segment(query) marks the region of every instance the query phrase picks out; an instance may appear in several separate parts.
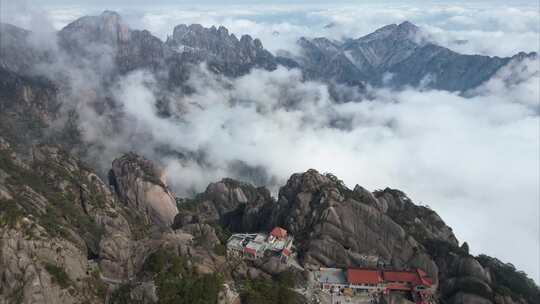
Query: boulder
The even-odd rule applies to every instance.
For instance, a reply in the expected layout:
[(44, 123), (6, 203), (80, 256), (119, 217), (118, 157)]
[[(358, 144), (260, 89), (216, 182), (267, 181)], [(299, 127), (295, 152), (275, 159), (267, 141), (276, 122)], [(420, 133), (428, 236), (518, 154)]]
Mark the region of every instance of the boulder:
[(208, 223), (219, 224), (227, 228), (232, 231), (243, 232), (251, 232), (269, 229), (267, 226), (270, 213), (274, 201), (270, 194), (269, 190), (263, 187), (256, 187), (250, 184), (227, 178), (218, 182), (210, 184), (204, 192), (198, 195), (193, 199), (179, 203), (180, 208), (179, 213), (176, 217), (174, 223), (173, 228), (178, 229), (191, 223)]
[(417, 241), (424, 243), (428, 240), (438, 240), (446, 242), (457, 247), (459, 243), (452, 230), (439, 216), (439, 215), (428, 207), (415, 205), (406, 194), (398, 190), (387, 188), (381, 191), (376, 191), (374, 194), (380, 204), (387, 207), (386, 214), (406, 230), (411, 232)]
[(120, 158), (113, 161), (113, 165), (109, 175), (109, 181), (120, 199), (131, 208), (137, 209), (144, 215), (147, 222), (163, 229), (169, 228), (178, 212), (174, 195), (167, 186), (162, 170), (158, 169), (152, 162), (142, 157), (132, 153), (128, 153)]
[(479, 262), (472, 256), (468, 256), (460, 259), (457, 266), (457, 274), (460, 276), (470, 276), (475, 277), (489, 284), (492, 282), (490, 276), (489, 271), (485, 270)]

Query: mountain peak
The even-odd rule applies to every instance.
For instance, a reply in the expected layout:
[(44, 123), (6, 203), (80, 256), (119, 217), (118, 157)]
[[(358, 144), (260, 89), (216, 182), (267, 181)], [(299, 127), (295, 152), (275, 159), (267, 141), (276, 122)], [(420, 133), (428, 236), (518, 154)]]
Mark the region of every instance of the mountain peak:
[(231, 34), (227, 28), (223, 26), (212, 26), (208, 28), (198, 24), (186, 25), (182, 24), (175, 27), (171, 38), (166, 42), (170, 45), (177, 46), (187, 46), (196, 49), (206, 49), (215, 52), (224, 47), (236, 48), (241, 46), (254, 47), (258, 49), (263, 49), (262, 42), (258, 39), (254, 38), (249, 35), (242, 35), (240, 40), (233, 34)]
[(121, 15), (116, 12), (107, 10), (96, 16), (84, 16), (68, 24), (64, 29), (75, 28), (75, 27), (84, 28), (102, 28), (113, 27), (118, 28), (123, 27), (127, 28), (127, 26), (122, 19)]
[[(187, 53), (201, 57), (207, 57), (210, 64), (216, 66), (216, 69), (223, 69), (225, 65), (229, 65), (235, 63), (241, 66), (249, 66), (254, 65), (271, 69), (275, 69), (276, 65), (273, 55), (264, 49), (261, 41), (248, 35), (242, 35), (239, 39), (224, 26), (214, 26), (208, 27), (198, 24), (186, 25), (182, 24), (175, 27), (172, 36), (168, 38), (166, 45), (179, 54)], [(234, 71), (230, 71), (235, 75), (242, 74), (241, 69)]]
[(101, 13), (100, 17), (104, 19), (108, 19), (110, 20), (112, 19), (121, 20), (122, 18), (120, 14), (114, 11), (106, 10)]
[(407, 29), (418, 29), (418, 26), (417, 26), (409, 21), (408, 22), (407, 20), (403, 22), (398, 25), (398, 28)]
[(355, 41), (362, 42), (369, 42), (377, 40), (389, 39), (396, 40), (415, 40), (416, 35), (420, 32), (420, 28), (414, 24), (408, 21), (404, 21), (398, 25), (396, 24), (390, 24), (382, 27), (369, 34), (359, 38)]
[(129, 38), (130, 30), (127, 24), (123, 21), (121, 16), (117, 12), (111, 11), (105, 11), (98, 16), (88, 16), (82, 17), (67, 25), (60, 31), (60, 35), (64, 42), (69, 44), (78, 43), (82, 46), (88, 43), (101, 43), (109, 45), (115, 45), (119, 42), (128, 40)]
[(189, 25), (182, 24), (175, 26), (173, 33), (172, 42), (179, 42), (185, 39), (196, 38), (200, 38), (222, 40), (230, 40), (236, 42), (238, 41), (234, 35), (229, 33), (228, 29), (224, 26), (220, 26), (217, 28), (214, 26), (207, 28), (200, 24), (193, 24)]
[(408, 36), (413, 36), (419, 33), (420, 32), (420, 28), (414, 24), (408, 21), (405, 21), (403, 22), (397, 26), (397, 30), (403, 35)]

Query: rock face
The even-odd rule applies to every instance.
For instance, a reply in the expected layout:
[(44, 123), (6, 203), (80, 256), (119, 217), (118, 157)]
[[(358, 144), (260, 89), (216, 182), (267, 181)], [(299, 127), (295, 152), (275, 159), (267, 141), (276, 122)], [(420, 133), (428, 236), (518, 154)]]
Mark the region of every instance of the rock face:
[(263, 213), (269, 215), (271, 210), (273, 199), (270, 194), (269, 190), (263, 187), (255, 187), (250, 184), (237, 181), (227, 178), (219, 182), (210, 184), (207, 188), (205, 192), (198, 195), (192, 200), (188, 200), (180, 203), (180, 212), (176, 217), (173, 227), (178, 228), (191, 223), (205, 223), (220, 224), (232, 231), (242, 232), (246, 231), (255, 232), (267, 228), (265, 222), (260, 220)]
[(375, 192), (376, 201), (380, 202), (381, 205), (385, 206), (387, 215), (406, 230), (411, 232), (416, 239), (421, 242), (428, 240), (439, 240), (444, 241), (455, 246), (459, 245), (458, 241), (453, 233), (452, 229), (446, 225), (436, 212), (426, 207), (415, 205), (402, 191), (387, 188), (383, 191), (379, 191)]
[(365, 193), (358, 193), (347, 188), (338, 179), (331, 175), (322, 175), (313, 169), (301, 174), (293, 174), (285, 186), (280, 189), (278, 201), (273, 213), (273, 224), (282, 226), (295, 235), (302, 254), (302, 259), (305, 265), (316, 267), (320, 266), (339, 267), (349, 266), (372, 267), (379, 265), (385, 265), (402, 269), (414, 267), (420, 267), (426, 270), (433, 278), (437, 278), (438, 268), (428, 255), (424, 254), (421, 244), (410, 234), (383, 212), (375, 206), (371, 205), (373, 197), (366, 199)]
[(17, 148), (23, 146), (27, 148), (36, 143), (38, 139), (46, 137), (44, 130), (52, 124), (58, 117), (60, 103), (58, 102), (57, 97), (58, 91), (56, 85), (47, 79), (22, 75), (0, 67), (0, 130), (3, 137), (19, 144)]
[[(4, 230), (2, 234), (2, 254), (0, 258), (3, 278), (2, 289), (7, 297), (0, 296), (0, 301), (4, 300), (9, 302), (13, 299), (19, 299), (21, 303), (77, 303), (84, 293), (83, 289), (88, 287), (82, 283), (66, 288), (62, 286), (63, 282), (57, 283), (54, 270), (63, 267), (71, 269), (67, 274), (66, 281), (75, 282), (87, 280), (89, 276), (86, 272), (87, 267), (85, 254), (74, 244), (60, 238), (51, 239), (44, 237), (40, 240), (28, 240), (26, 234), (18, 230), (24, 227), (14, 227), (14, 229)], [(40, 233), (38, 228), (35, 233)], [(77, 294), (72, 295), (73, 291)]]
[(85, 16), (69, 24), (58, 33), (59, 44), (63, 51), (71, 55), (76, 60), (81, 57), (96, 62), (103, 67), (96, 67), (101, 70), (108, 70), (113, 73), (126, 73), (138, 69), (156, 70), (163, 67), (165, 58), (164, 44), (159, 39), (147, 31), (131, 30), (118, 13), (106, 11), (98, 16)]
[(234, 34), (230, 34), (224, 26), (207, 28), (197, 24), (191, 25), (179, 25), (174, 28), (173, 35), (167, 40), (166, 45), (176, 52), (176, 56), (180, 56), (186, 60), (196, 61), (206, 61), (211, 69), (222, 73), (229, 76), (239, 76), (248, 72), (252, 68), (260, 68), (270, 70), (274, 70), (277, 66), (276, 61), (273, 55), (264, 49), (260, 39), (254, 39), (248, 35), (243, 35), (239, 40)]
[[(94, 272), (90, 265), (96, 262), (103, 248), (101, 244), (110, 238), (109, 228), (104, 222), (113, 217), (123, 217), (114, 207), (114, 202), (108, 189), (93, 172), (81, 166), (79, 162), (56, 147), (42, 146), (34, 148), (31, 161), (24, 161), (5, 143), (0, 150), (0, 169), (3, 173), (1, 187), (8, 195), (0, 199), (0, 296), (0, 303), (78, 303), (86, 301), (96, 303), (101, 302), (107, 287), (99, 280), (99, 272)], [(117, 236), (123, 232), (116, 231)]]
[(127, 42), (130, 38), (130, 32), (129, 27), (125, 24), (117, 13), (109, 11), (105, 11), (99, 16), (87, 16), (80, 18), (64, 27), (59, 34), (60, 44), (67, 49), (77, 49), (81, 51), (88, 48), (92, 44), (96, 46), (102, 45), (115, 47), (122, 43)]
[(229, 34), (226, 28), (205, 28), (198, 24), (190, 25), (179, 25), (174, 28), (173, 34), (165, 43), (145, 30), (133, 30), (129, 28), (118, 14), (114, 12), (107, 11), (98, 16), (89, 16), (83, 17), (71, 23), (58, 33), (60, 45), (66, 52), (74, 57), (88, 58), (95, 61), (100, 61), (105, 65), (111, 60), (115, 63), (117, 72), (125, 73), (138, 69), (147, 69), (153, 71), (167, 71), (170, 84), (181, 85), (188, 75), (181, 75), (187, 72), (190, 66), (205, 62), (213, 72), (224, 74), (228, 76), (240, 76), (246, 74), (253, 68), (272, 70), (277, 67), (277, 60), (271, 53), (264, 49), (260, 40), (244, 35), (239, 39)]
[(32, 69), (34, 65), (44, 60), (47, 60), (47, 55), (45, 51), (36, 49), (31, 42), (31, 32), (9, 24), (1, 23), (0, 21), (0, 53), (2, 54), (2, 58), (0, 58), (0, 69), (12, 71), (21, 74), (25, 75)]
[[(155, 227), (161, 229), (162, 221), (143, 223), (154, 213), (134, 208), (118, 198), (100, 178), (76, 158), (55, 146), (35, 146), (30, 160), (20, 157), (6, 140), (0, 137), (0, 303), (56, 304), (71, 303), (105, 303), (106, 299), (118, 301), (118, 290), (129, 288), (128, 296), (121, 292), (121, 299), (143, 303), (156, 303), (158, 294), (156, 284), (144, 269), (145, 261), (159, 248), (164, 248), (174, 256), (180, 256), (190, 262), (189, 267), (201, 275), (228, 270), (224, 256), (213, 253), (214, 246), (221, 243), (213, 227), (205, 224), (190, 224), (175, 232), (169, 229), (162, 233), (148, 233)], [(147, 193), (146, 202), (162, 201), (162, 190)], [(132, 155), (138, 170), (144, 164), (146, 169), (153, 168), (141, 158)], [(227, 304), (238, 299), (229, 293), (222, 303)], [(134, 188), (144, 182), (137, 179), (132, 180)], [(155, 177), (159, 175), (142, 175), (138, 178)], [(133, 192), (125, 190), (125, 194), (129, 197)], [(154, 194), (157, 201), (151, 201)]]
[(163, 173), (150, 161), (132, 153), (131, 153), (113, 161), (113, 167), (109, 174), (109, 181), (122, 201), (124, 201), (129, 207), (139, 210), (146, 215), (146, 223), (152, 223), (163, 228), (170, 227), (178, 211), (175, 198), (168, 188), (165, 181)]

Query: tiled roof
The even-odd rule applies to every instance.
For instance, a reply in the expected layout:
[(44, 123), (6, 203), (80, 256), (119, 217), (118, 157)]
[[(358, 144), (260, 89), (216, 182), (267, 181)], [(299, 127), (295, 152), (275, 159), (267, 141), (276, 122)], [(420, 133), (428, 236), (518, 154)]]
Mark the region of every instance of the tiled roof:
[(251, 255), (256, 255), (256, 250), (252, 248), (246, 247), (242, 250), (246, 253), (253, 254)]
[(270, 234), (275, 237), (278, 238), (285, 238), (287, 235), (287, 230), (284, 229), (280, 227), (274, 227)]
[(376, 270), (354, 269), (348, 269), (347, 272), (347, 281), (352, 284), (377, 284), (381, 282), (382, 282), (382, 280), (380, 271)]
[(418, 282), (418, 274), (414, 272), (394, 271), (384, 271), (383, 273), (383, 277), (385, 281), (392, 282), (403, 282), (414, 283)]
[(351, 284), (370, 284), (387, 283), (388, 288), (398, 290), (410, 290), (411, 287), (418, 285), (422, 285), (429, 286), (433, 285), (433, 281), (429, 278), (425, 272), (419, 269), (412, 271), (384, 271), (372, 269), (354, 269), (352, 268), (347, 270), (347, 281)]

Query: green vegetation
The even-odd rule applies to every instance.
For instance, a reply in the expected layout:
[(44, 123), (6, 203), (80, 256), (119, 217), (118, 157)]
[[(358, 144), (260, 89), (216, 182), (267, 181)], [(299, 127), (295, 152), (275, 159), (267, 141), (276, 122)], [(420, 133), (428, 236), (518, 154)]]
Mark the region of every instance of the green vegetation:
[(133, 290), (134, 286), (130, 284), (123, 284), (111, 294), (110, 301), (111, 304), (138, 304), (142, 302), (138, 301), (131, 299), (131, 291)]
[(221, 289), (222, 281), (216, 274), (206, 274), (201, 276), (181, 278), (168, 275), (158, 277), (158, 287), (159, 303), (168, 304), (180, 304), (184, 303), (203, 304), (215, 304), (218, 300), (218, 294)]
[(121, 213), (128, 222), (131, 229), (132, 235), (135, 240), (140, 240), (146, 237), (149, 233), (151, 228), (151, 224), (135, 209), (129, 209), (128, 207), (124, 206)]
[(97, 269), (92, 272), (90, 277), (86, 279), (92, 291), (96, 291), (95, 292), (98, 298), (105, 300), (106, 299), (107, 291), (107, 284), (102, 281), (100, 277), (100, 271), (101, 270)]
[(424, 241), (427, 252), (433, 257), (446, 257), (451, 254), (461, 256), (468, 256), (469, 254), (466, 248), (454, 246), (454, 245), (447, 242), (440, 240), (432, 239), (428, 239)]
[(231, 236), (232, 234), (230, 230), (220, 225), (214, 224), (209, 224), (214, 228), (216, 235), (222, 244), (226, 244), (228, 240)]
[(6, 171), (10, 176), (8, 182), (15, 185), (28, 185), (37, 192), (41, 193), (48, 191), (50, 187), (45, 183), (43, 179), (39, 178), (35, 173), (30, 170), (27, 170), (15, 164), (8, 153), (4, 151), (0, 151), (0, 168)]
[(197, 207), (199, 203), (200, 202), (196, 199), (178, 198), (176, 198), (176, 203), (177, 207), (181, 212), (181, 210), (192, 211), (197, 211)]
[(218, 300), (218, 295), (223, 285), (222, 278), (216, 274), (208, 274), (200, 275), (194, 272), (188, 265), (187, 261), (171, 252), (164, 249), (160, 249), (149, 256), (143, 266), (143, 270), (147, 271), (153, 274), (156, 282), (159, 301), (158, 303), (165, 304), (181, 304), (185, 303), (202, 304), (215, 304)]
[(485, 255), (481, 255), (477, 257), (477, 259), (483, 267), (488, 267), (493, 275), (493, 289), (498, 293), (506, 296), (508, 295), (517, 301), (522, 296), (529, 303), (540, 303), (540, 289), (531, 278), (528, 277), (527, 274), (522, 271), (518, 271), (512, 264), (507, 264), (503, 263), (497, 259)]
[[(81, 181), (79, 176), (75, 176), (64, 168), (52, 162), (36, 162), (28, 169), (18, 165), (13, 161), (8, 153), (0, 150), (0, 168), (8, 173), (7, 185), (17, 194), (14, 199), (5, 204), (0, 204), (0, 224), (14, 225), (18, 219), (24, 215), (32, 215), (36, 220), (51, 236), (69, 239), (71, 235), (69, 229), (75, 230), (86, 242), (88, 247), (93, 248), (97, 247), (103, 233), (102, 228), (83, 209), (80, 202)], [(98, 207), (104, 207), (105, 199), (103, 195), (95, 185), (90, 185), (88, 203)], [(34, 204), (30, 190), (23, 186), (28, 186), (35, 192), (43, 196), (49, 203), (44, 209), (37, 208)], [(56, 185), (63, 180), (70, 182), (69, 186), (60, 189)], [(65, 159), (70, 156), (64, 155)]]
[(75, 197), (70, 193), (49, 192), (46, 196), (51, 204), (47, 206), (46, 213), (39, 216), (39, 222), (47, 231), (52, 236), (61, 237), (67, 239), (71, 237), (67, 227), (74, 229), (85, 241), (88, 247), (93, 248), (97, 247), (104, 232), (102, 227), (96, 223), (94, 219), (86, 214), (80, 205), (78, 205)]
[(269, 280), (256, 280), (254, 281), (246, 281), (243, 289), (240, 295), (243, 304), (291, 304), (302, 303), (302, 297), (289, 288), (289, 285), (284, 282), (276, 282)]
[(63, 289), (68, 287), (71, 283), (71, 282), (67, 274), (64, 269), (53, 264), (47, 263), (43, 266), (52, 277), (53, 281), (54, 282), (59, 285)]
[(280, 284), (287, 287), (293, 287), (296, 285), (295, 278), (295, 273), (291, 271), (285, 271), (281, 272), (274, 277), (274, 280), (278, 282)]
[(213, 250), (216, 255), (225, 256), (227, 252), (226, 246), (222, 244), (217, 244), (214, 246), (214, 250)]
[(291, 304), (304, 303), (303, 297), (292, 290), (295, 285), (295, 276), (293, 272), (285, 271), (273, 277), (273, 280), (250, 280), (246, 281), (240, 295), (243, 304)]
[(24, 212), (20, 209), (15, 201), (11, 200), (0, 200), (0, 226), (5, 226), (13, 228), (18, 221), (20, 219), (24, 216)]

